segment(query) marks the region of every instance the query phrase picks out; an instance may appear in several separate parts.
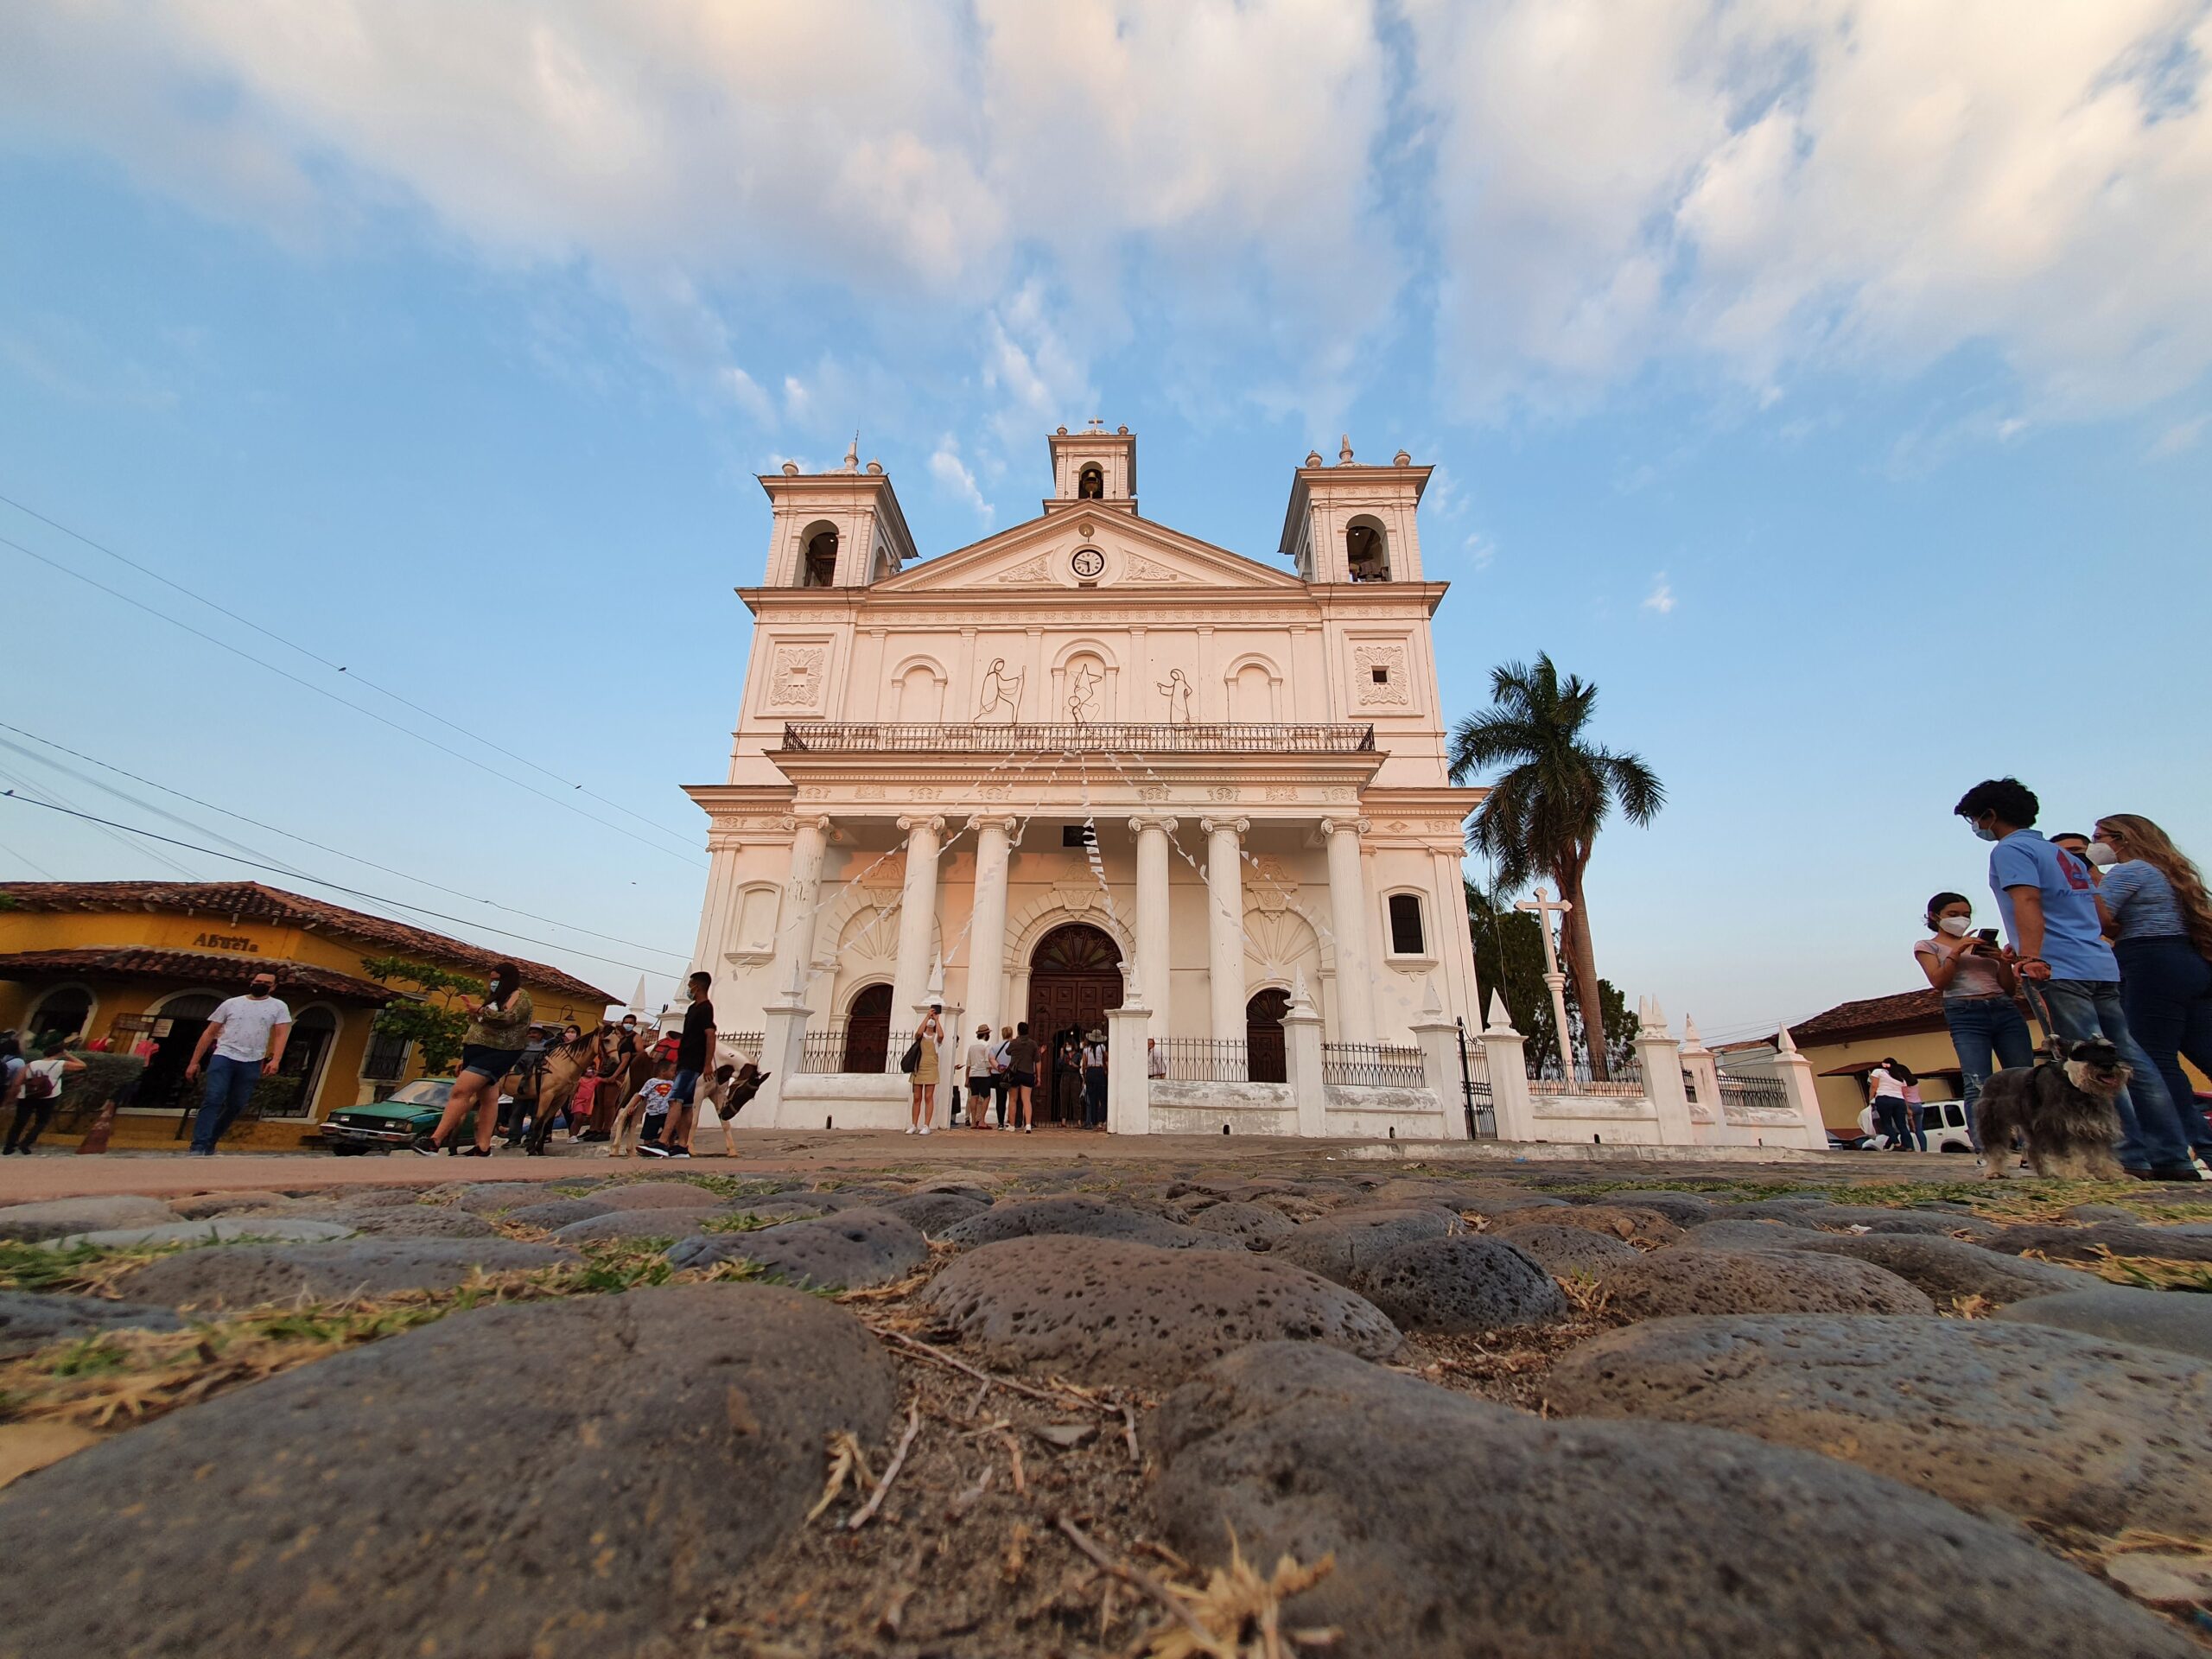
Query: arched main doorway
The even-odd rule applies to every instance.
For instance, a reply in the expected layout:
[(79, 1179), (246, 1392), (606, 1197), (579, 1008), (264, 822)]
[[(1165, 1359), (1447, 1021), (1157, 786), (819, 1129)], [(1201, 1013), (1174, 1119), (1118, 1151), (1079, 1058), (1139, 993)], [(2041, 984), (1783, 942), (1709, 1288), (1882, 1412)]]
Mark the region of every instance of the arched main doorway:
[(1279, 988), (1261, 990), (1249, 1000), (1246, 1009), (1249, 1080), (1254, 1083), (1279, 1083), (1287, 1082), (1287, 1060), (1282, 1020), (1289, 1007), (1288, 993)]
[(1106, 1011), (1122, 1006), (1124, 988), (1119, 948), (1105, 931), (1084, 924), (1068, 924), (1046, 934), (1032, 952), (1027, 1020), (1042, 1051), (1033, 1116), (1046, 1122), (1081, 1123), (1079, 1075), (1072, 1088), (1064, 1082), (1063, 1041), (1104, 1027)]
[(879, 1073), (884, 1071), (887, 1058), (893, 987), (880, 982), (859, 990), (849, 1006), (841, 1069), (844, 1073)]

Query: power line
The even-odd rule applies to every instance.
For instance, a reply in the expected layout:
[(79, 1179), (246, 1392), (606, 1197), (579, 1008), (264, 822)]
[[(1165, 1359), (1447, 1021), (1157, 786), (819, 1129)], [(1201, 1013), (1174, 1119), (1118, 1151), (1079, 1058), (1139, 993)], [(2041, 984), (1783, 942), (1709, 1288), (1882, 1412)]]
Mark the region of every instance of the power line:
[(204, 595), (153, 569), (13, 498), (0, 493), (0, 501), (257, 632), (422, 715), (478, 743), (587, 795), (639, 822), (679, 839), (689, 839), (685, 833), (660, 823), (472, 730), (313, 650)]
[(0, 798), (37, 806), (111, 830), (212, 856), (289, 876), (349, 897), (409, 910), (438, 919), (476, 928), (547, 950), (563, 951), (646, 974), (658, 974), (665, 971), (553, 942), (545, 941), (474, 920), (447, 915), (265, 861), (205, 847), (35, 798), (10, 789), (0, 791)]
[(667, 855), (702, 868), (706, 861), (688, 856), (582, 809), (570, 801), (503, 773), (485, 762), (332, 692), (262, 658), (4, 536), (0, 536), (0, 543), (79, 582), (213, 645), (353, 712), (377, 721), (529, 792)]
[(48, 880), (56, 880), (52, 872), (6, 843), (0, 842), (0, 853), (5, 853), (16, 859)]
[[(137, 848), (120, 836), (104, 830), (103, 834), (128, 851), (149, 856), (188, 881), (203, 879), (200, 873), (188, 868), (182, 863), (156, 849)], [(35, 785), (4, 768), (0, 768), (0, 780), (28, 791), (34, 804), (48, 804), (37, 798), (41, 795), (51, 797), (54, 803), (67, 805), (68, 798), (46, 785)]]
[[(0, 730), (10, 732), (193, 804), (385, 874), (389, 874), (456, 897), (480, 902), (509, 913), (611, 943), (687, 961), (682, 953), (592, 930), (495, 901), (344, 850), (251, 817), (231, 809), (193, 796), (4, 721), (0, 721)], [(86, 778), (91, 782), (143, 809), (153, 810), (207, 835), (218, 834), (167, 812), (149, 803), (137, 801), (125, 792)], [(52, 766), (59, 764), (0, 739), (0, 745)], [(250, 853), (257, 850), (239, 842), (231, 843)]]

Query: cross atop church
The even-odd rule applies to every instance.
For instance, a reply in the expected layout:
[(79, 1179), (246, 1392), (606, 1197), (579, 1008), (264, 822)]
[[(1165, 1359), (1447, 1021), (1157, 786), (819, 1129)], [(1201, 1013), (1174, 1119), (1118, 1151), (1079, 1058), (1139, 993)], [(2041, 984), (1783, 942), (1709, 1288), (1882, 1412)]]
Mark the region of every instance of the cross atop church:
[(1087, 430), (1095, 434), (1102, 434), (1106, 430), (1102, 418), (1094, 416), (1088, 423)]

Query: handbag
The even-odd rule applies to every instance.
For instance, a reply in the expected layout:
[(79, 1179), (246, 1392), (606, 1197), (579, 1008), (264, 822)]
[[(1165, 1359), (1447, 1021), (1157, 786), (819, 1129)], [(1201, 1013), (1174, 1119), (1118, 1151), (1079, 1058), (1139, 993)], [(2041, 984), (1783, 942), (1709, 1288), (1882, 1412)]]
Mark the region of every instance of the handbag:
[(902, 1072), (911, 1075), (918, 1071), (922, 1050), (921, 1041), (918, 1037), (909, 1046), (901, 1056), (900, 1067)]

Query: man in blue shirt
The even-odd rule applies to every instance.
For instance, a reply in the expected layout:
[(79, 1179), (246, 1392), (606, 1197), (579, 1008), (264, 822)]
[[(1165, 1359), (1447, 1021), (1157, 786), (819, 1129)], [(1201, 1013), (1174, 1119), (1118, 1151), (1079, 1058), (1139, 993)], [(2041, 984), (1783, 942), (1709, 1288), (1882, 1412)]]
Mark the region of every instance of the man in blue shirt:
[(2102, 1036), (2111, 1041), (2134, 1075), (2114, 1101), (2123, 1131), (2118, 1157), (2133, 1173), (2159, 1180), (2198, 1180), (2183, 1128), (2156, 1069), (2127, 1029), (2120, 999), (2118, 959), (2103, 939), (2092, 878), (2083, 861), (2049, 842), (2033, 829), (2039, 809), (2037, 797), (2014, 779), (1986, 780), (1968, 791), (1954, 809), (1980, 838), (1993, 842), (1989, 883), (2003, 917), (2018, 972), (2033, 982), (2064, 1046)]

